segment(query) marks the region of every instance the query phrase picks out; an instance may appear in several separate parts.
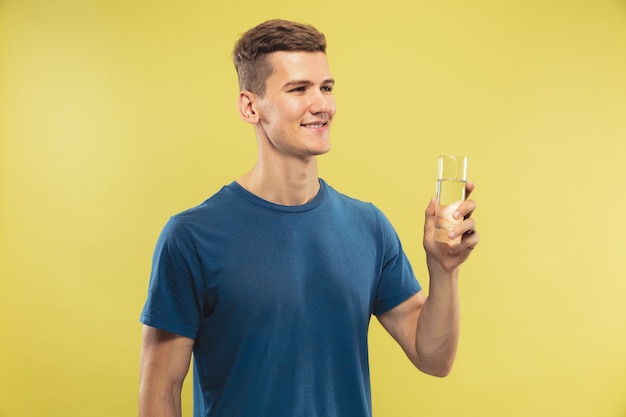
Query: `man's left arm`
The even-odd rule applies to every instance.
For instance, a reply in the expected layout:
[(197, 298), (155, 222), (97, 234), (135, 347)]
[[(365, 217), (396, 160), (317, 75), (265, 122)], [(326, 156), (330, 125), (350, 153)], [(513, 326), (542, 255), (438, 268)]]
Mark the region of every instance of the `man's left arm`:
[[(448, 375), (451, 370), (456, 354), (459, 336), (459, 292), (458, 285), (459, 267), (467, 259), (479, 240), (471, 214), (477, 206), (474, 200), (465, 200), (454, 215), (459, 219), (464, 219), (453, 231), (456, 236), (462, 236), (462, 240), (458, 245), (450, 247), (445, 243), (434, 242), (434, 230), (436, 207), (436, 202), (433, 198), (425, 212), (424, 242), (430, 281), (428, 298), (421, 291), (394, 308), (378, 317), (381, 324), (401, 346), (413, 364), (422, 371), (428, 374), (441, 377)], [(468, 181), (467, 188), (468, 197), (474, 188), (474, 184)]]

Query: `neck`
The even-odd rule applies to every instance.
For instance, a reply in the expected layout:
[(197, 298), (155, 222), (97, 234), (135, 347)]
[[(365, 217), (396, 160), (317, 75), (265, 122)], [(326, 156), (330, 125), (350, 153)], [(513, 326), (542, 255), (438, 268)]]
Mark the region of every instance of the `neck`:
[(236, 181), (243, 187), (252, 193), (267, 201), (277, 204), (288, 206), (302, 205), (312, 200), (317, 194), (320, 189), (316, 157), (312, 157), (306, 161), (298, 160), (283, 160), (278, 164), (267, 163), (260, 158), (254, 168)]

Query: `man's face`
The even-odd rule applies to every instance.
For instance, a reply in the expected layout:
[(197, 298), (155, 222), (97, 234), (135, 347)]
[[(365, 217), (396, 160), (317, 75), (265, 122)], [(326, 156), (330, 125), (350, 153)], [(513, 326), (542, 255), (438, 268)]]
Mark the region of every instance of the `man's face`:
[(269, 59), (274, 71), (266, 81), (266, 90), (263, 98), (257, 97), (256, 110), (259, 117), (257, 127), (262, 138), (262, 146), (266, 145), (273, 151), (285, 156), (304, 158), (325, 153), (330, 150), (330, 126), (336, 110), (332, 90), (334, 82), (331, 76), (326, 55), (321, 52), (281, 52), (270, 53)]

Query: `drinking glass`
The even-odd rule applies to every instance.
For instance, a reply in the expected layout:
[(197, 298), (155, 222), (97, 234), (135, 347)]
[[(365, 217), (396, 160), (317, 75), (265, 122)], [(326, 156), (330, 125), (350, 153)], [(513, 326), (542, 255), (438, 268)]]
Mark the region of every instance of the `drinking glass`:
[(458, 224), (463, 220), (461, 219), (454, 219), (453, 214), (465, 199), (466, 181), (468, 158), (464, 156), (440, 156), (438, 160), (437, 194), (437, 208), (435, 230), (435, 240), (439, 242), (446, 242), (450, 244), (458, 244), (461, 240), (461, 235), (452, 240), (448, 236), (449, 232)]

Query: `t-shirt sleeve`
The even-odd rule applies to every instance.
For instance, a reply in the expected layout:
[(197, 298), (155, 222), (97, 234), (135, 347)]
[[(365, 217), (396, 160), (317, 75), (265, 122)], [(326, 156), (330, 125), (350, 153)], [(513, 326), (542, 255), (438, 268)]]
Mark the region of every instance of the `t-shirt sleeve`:
[(383, 259), (380, 279), (376, 294), (373, 311), (374, 315), (381, 315), (400, 304), (421, 290), (421, 286), (417, 280), (411, 265), (403, 249), (399, 238), (388, 219), (379, 210), (380, 223), (382, 228), (383, 242)]
[(199, 287), (202, 283), (201, 272), (197, 259), (196, 252), (193, 242), (182, 223), (173, 216), (164, 227), (157, 242), (152, 261), (152, 266), (147, 299), (140, 317), (141, 322), (149, 326), (191, 338), (195, 338), (202, 321), (202, 301), (199, 294), (203, 294)]

